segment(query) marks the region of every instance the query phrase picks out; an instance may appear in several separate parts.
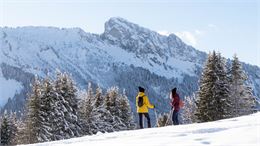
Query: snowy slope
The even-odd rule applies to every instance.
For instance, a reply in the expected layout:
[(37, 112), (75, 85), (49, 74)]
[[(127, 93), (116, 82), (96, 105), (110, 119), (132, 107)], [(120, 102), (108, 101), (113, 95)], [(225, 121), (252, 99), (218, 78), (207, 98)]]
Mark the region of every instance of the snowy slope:
[(222, 120), (213, 122), (196, 124), (175, 126), (171, 126), (160, 128), (155, 128), (140, 130), (127, 131), (110, 133), (102, 134), (100, 133), (96, 135), (83, 137), (60, 141), (38, 144), (34, 144), (29, 146), (59, 146), (63, 145), (74, 146), (140, 146), (176, 146), (203, 146), (207, 145), (214, 146), (260, 146), (260, 112), (252, 115), (230, 119)]
[(6, 79), (1, 76), (0, 77), (0, 92), (1, 90), (0, 95), (0, 107), (4, 105), (7, 101), (9, 97), (10, 98), (14, 97), (15, 94), (20, 92), (23, 87), (22, 87), (21, 83), (17, 82), (16, 80), (10, 79), (11, 80)]
[(20, 92), (23, 87), (20, 82), (17, 81), (13, 79), (8, 79), (4, 78), (0, 68), (0, 107), (1, 107), (6, 103), (8, 99), (14, 97), (15, 94)]

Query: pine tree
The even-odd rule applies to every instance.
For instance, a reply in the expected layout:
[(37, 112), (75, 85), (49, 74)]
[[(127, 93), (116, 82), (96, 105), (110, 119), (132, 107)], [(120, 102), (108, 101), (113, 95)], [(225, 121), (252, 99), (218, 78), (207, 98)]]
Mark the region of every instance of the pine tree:
[(17, 120), (16, 113), (11, 112), (9, 120), (10, 120), (10, 139), (11, 139), (10, 143), (11, 145), (15, 145), (17, 144), (18, 130), (18, 122)]
[(29, 143), (43, 142), (48, 141), (64, 139), (81, 136), (82, 134), (82, 128), (80, 124), (80, 120), (78, 116), (78, 100), (76, 99), (77, 95), (77, 90), (71, 78), (66, 74), (58, 72), (57, 75), (57, 79), (54, 81), (47, 76), (42, 83), (36, 78), (31, 95), (29, 97), (28, 108), (27, 106), (28, 114), (26, 120), (26, 126), (25, 126), (27, 130), (26, 134), (26, 138)]
[(105, 105), (103, 105), (104, 103), (104, 102), (102, 94), (102, 90), (100, 86), (98, 86), (96, 90), (95, 99), (94, 98), (95, 102), (94, 100), (94, 106), (97, 108), (103, 106)]
[(40, 110), (41, 106), (40, 102), (42, 94), (42, 90), (41, 87), (40, 82), (37, 77), (36, 77), (32, 87), (32, 92), (29, 96), (28, 98), (27, 111), (28, 114), (27, 114), (25, 126), (26, 132), (25, 131), (26, 136), (25, 138), (28, 143), (35, 143), (39, 142), (39, 135), (41, 126), (44, 119), (40, 118), (40, 114), (41, 112)]
[(229, 93), (230, 94), (229, 86), (228, 82), (227, 73), (224, 60), (223, 59), (220, 54), (217, 55), (214, 50), (213, 53), (209, 55), (204, 69), (200, 80), (200, 84), (198, 94), (198, 99), (197, 103), (196, 116), (199, 122), (204, 122), (213, 121), (225, 118), (230, 117), (231, 106)]
[(2, 119), (1, 128), (1, 145), (9, 145), (11, 140), (10, 139), (10, 124), (7, 118), (6, 113)]
[(115, 86), (110, 88), (109, 88), (107, 92), (110, 102), (111, 105), (110, 110), (109, 110), (112, 115), (115, 116), (119, 117), (120, 113), (119, 106), (120, 105), (119, 100), (120, 96), (119, 98), (119, 88)]
[(95, 100), (93, 104), (94, 106), (90, 116), (91, 121), (90, 119), (89, 125), (90, 123), (92, 128), (93, 133), (95, 133), (99, 131), (102, 132), (110, 132), (123, 130), (132, 129), (136, 126), (135, 125), (133, 121), (133, 117), (129, 103), (129, 102), (125, 94), (119, 94), (119, 88), (117, 87), (113, 87), (109, 88), (104, 96), (100, 87), (99, 86), (96, 90)]
[(254, 112), (256, 98), (254, 97), (252, 93), (252, 89), (248, 86), (245, 85), (245, 81), (247, 80), (247, 77), (244, 71), (243, 71), (241, 63), (239, 61), (237, 56), (235, 54), (232, 63), (232, 65), (230, 73), (231, 94), (232, 103), (233, 107), (233, 113), (232, 111), (233, 116), (237, 117), (238, 116), (250, 114)]
[(92, 130), (91, 130), (94, 134), (98, 132), (113, 132), (114, 130), (114, 128), (112, 124), (110, 123), (113, 123), (113, 117), (112, 115), (106, 108), (104, 100), (104, 96), (102, 94), (102, 90), (99, 85), (96, 90), (96, 92), (93, 105), (94, 105), (94, 108), (90, 116), (91, 118), (91, 124)]
[(179, 115), (181, 115), (182, 123), (185, 124), (190, 124), (196, 122), (196, 116), (194, 115), (194, 111), (195, 111), (197, 107), (196, 108), (196, 103), (195, 98), (196, 100), (196, 96), (194, 93), (192, 96), (188, 96), (184, 97), (184, 102), (185, 104), (183, 108), (181, 109), (184, 109), (180, 112), (183, 112)]
[(62, 90), (65, 83), (63, 80), (63, 74), (59, 71), (57, 71), (56, 74), (56, 79), (53, 84), (54, 88), (54, 94), (52, 102), (53, 107), (52, 108), (50, 112), (51, 112), (50, 118), (54, 120), (50, 121), (52, 137), (52, 140), (57, 140), (66, 139), (70, 137), (71, 136), (67, 134), (66, 130), (69, 126), (66, 120), (65, 114), (69, 111), (68, 110), (66, 106), (68, 103), (60, 93), (64, 93), (66, 92)]
[(57, 117), (54, 116), (53, 111), (55, 111), (57, 106), (55, 105), (56, 101), (55, 100), (56, 94), (54, 90), (53, 82), (48, 76), (42, 81), (40, 81), (40, 80), (36, 78), (34, 83), (33, 85), (32, 92), (29, 96), (27, 109), (28, 113), (27, 117), (26, 118), (26, 139), (28, 139), (28, 142), (31, 143), (44, 142), (53, 140), (52, 127), (53, 129), (52, 121), (54, 120), (55, 121)]
[(110, 91), (107, 91), (107, 92), (104, 98), (105, 98), (104, 101), (105, 106), (106, 110), (111, 111), (109, 112), (113, 111), (113, 104), (110, 96), (108, 92)]
[(214, 110), (212, 113), (212, 108), (214, 105), (212, 101), (213, 101), (213, 89), (215, 81), (216, 83), (217, 77), (215, 72), (216, 56), (215, 52), (212, 53), (214, 54), (209, 54), (208, 57), (205, 67), (203, 70), (202, 75), (200, 80), (200, 84), (198, 94), (198, 100), (196, 104), (197, 104), (196, 115), (199, 121), (203, 122), (206, 121), (213, 121), (214, 119), (210, 116), (214, 114)]
[(89, 119), (89, 116), (92, 110), (93, 110), (93, 105), (92, 107), (94, 97), (93, 94), (93, 90), (91, 86), (91, 83), (89, 83), (88, 87), (87, 94), (84, 99), (85, 102), (83, 103), (85, 103), (84, 108), (84, 112), (87, 120), (88, 117)]
[(172, 125), (172, 120), (170, 119), (171, 115), (168, 113), (162, 113), (164, 114), (160, 114), (158, 117), (158, 119), (157, 123), (159, 127), (164, 127), (165, 126)]
[(41, 90), (42, 88), (42, 93), (40, 97), (40, 119), (41, 122), (40, 125), (38, 141), (41, 142), (51, 141), (53, 140), (52, 127), (53, 113), (55, 107), (55, 100), (56, 94), (54, 90), (53, 81), (48, 77), (46, 77), (43, 82), (42, 85)]
[(15, 145), (16, 143), (15, 139), (17, 132), (17, 126), (14, 121), (13, 116), (11, 117), (7, 116), (7, 112), (6, 111), (2, 120), (1, 126), (0, 130), (1, 128), (1, 132), (0, 136), (1, 134), (0, 140), (1, 138), (1, 145)]
[(96, 134), (98, 132), (103, 132), (101, 133), (110, 132), (116, 131), (115, 130), (112, 124), (110, 123), (113, 123), (113, 120), (110, 120), (114, 118), (113, 117), (110, 112), (105, 109), (106, 108), (100, 107), (96, 107), (98, 108), (94, 108), (93, 111), (92, 110), (90, 117), (91, 115), (91, 133)]
[(52, 114), (55, 115), (57, 120), (52, 123), (52, 132), (54, 135), (53, 139), (55, 140), (72, 138), (73, 137), (78, 137), (82, 135), (82, 128), (80, 124), (80, 121), (78, 113), (79, 109), (78, 108), (78, 100), (76, 99), (77, 95), (76, 94), (77, 90), (71, 78), (65, 73), (64, 74), (58, 72), (57, 74), (57, 78), (54, 83), (55, 85), (55, 95), (56, 99), (55, 103), (55, 107), (59, 107), (60, 108), (54, 110)]
[(135, 128), (135, 124), (133, 118), (133, 114), (131, 108), (130, 103), (126, 95), (126, 91), (124, 90), (123, 89), (123, 94), (121, 95), (120, 93), (119, 100), (119, 106), (118, 106), (120, 110), (119, 116), (122, 121), (126, 127), (128, 131), (129, 130), (133, 129)]
[(117, 131), (123, 130), (132, 129), (134, 128), (133, 119), (129, 102), (125, 94), (125, 92), (123, 95), (119, 93), (119, 88), (117, 87), (112, 87), (107, 90), (107, 95), (105, 100), (105, 104), (106, 108), (111, 114), (113, 118), (113, 119), (109, 120), (111, 121), (110, 123), (113, 127), (114, 130)]
[(96, 89), (96, 93), (94, 97), (93, 94), (92, 89), (90, 85), (90, 83), (86, 94), (82, 94), (83, 98), (80, 103), (80, 114), (84, 124), (84, 128), (87, 134), (94, 134), (98, 132), (110, 132), (131, 129), (133, 129), (135, 126), (133, 119), (133, 117), (129, 103), (124, 91), (123, 95), (119, 93), (119, 88), (117, 87), (112, 87), (108, 89), (105, 95), (103, 95), (102, 90), (99, 86)]
[(219, 119), (230, 118), (232, 114), (231, 98), (230, 95), (230, 86), (227, 72), (226, 63), (225, 59), (222, 57), (220, 53), (218, 53), (217, 56), (217, 61), (216, 65), (217, 65), (216, 73), (218, 77), (218, 80), (216, 81), (215, 90), (215, 96), (214, 98), (216, 102), (215, 110), (218, 114), (216, 116), (217, 120)]
[(91, 86), (91, 83), (88, 84), (87, 92), (82, 93), (81, 96), (79, 106), (79, 110), (80, 118), (82, 121), (82, 126), (85, 134), (93, 134), (91, 129), (93, 129), (92, 124), (91, 118), (90, 116), (93, 110), (93, 104), (94, 100), (93, 102), (94, 97), (93, 94), (93, 90)]
[(19, 119), (18, 121), (17, 119), (17, 134), (15, 139), (16, 143), (16, 144), (20, 145), (18, 144), (29, 144), (29, 140), (27, 139), (29, 139), (27, 133), (28, 135), (27, 131), (28, 133), (28, 129), (26, 129), (26, 124), (23, 120)]
[(69, 105), (72, 109), (72, 113), (71, 113), (68, 121), (70, 121), (70, 127), (72, 127), (73, 133), (74, 133), (72, 137), (77, 137), (82, 136), (83, 133), (82, 128), (80, 124), (79, 113), (78, 101), (77, 96), (77, 91), (78, 91), (76, 86), (74, 82), (71, 78), (71, 77), (66, 74), (65, 73), (67, 80), (68, 78), (68, 83), (67, 85), (69, 90), (68, 91), (68, 101)]
[(109, 111), (110, 110), (106, 109), (105, 102), (105, 98), (102, 93), (102, 89), (98, 86), (96, 89), (96, 93), (94, 97), (92, 89), (91, 86), (91, 84), (89, 84), (87, 93), (83, 94), (83, 98), (80, 103), (80, 111), (81, 119), (83, 120), (84, 130), (86, 134), (95, 134), (98, 132), (110, 132), (114, 131), (114, 128), (112, 124), (110, 123), (113, 123), (113, 117)]

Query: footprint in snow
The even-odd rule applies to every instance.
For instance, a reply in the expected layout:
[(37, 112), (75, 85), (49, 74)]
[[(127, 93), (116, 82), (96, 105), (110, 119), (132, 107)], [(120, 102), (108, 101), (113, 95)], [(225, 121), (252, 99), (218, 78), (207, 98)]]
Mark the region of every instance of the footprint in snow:
[(207, 141), (204, 141), (200, 143), (208, 145), (211, 143)]
[(225, 130), (227, 130), (227, 128), (210, 128), (206, 129), (201, 129), (193, 131), (192, 133), (196, 134), (207, 133), (213, 133)]
[(197, 141), (201, 141), (205, 139), (203, 138), (198, 138), (193, 140)]

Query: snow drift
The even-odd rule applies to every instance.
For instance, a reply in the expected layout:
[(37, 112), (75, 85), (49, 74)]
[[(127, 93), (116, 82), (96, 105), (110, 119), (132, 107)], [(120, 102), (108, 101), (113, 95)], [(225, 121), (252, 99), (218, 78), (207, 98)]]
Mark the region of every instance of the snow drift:
[(228, 119), (212, 122), (195, 124), (174, 126), (170, 126), (159, 128), (154, 128), (138, 130), (117, 132), (111, 133), (104, 133), (106, 134), (99, 133), (95, 135), (59, 141), (43, 143), (29, 145), (32, 146), (58, 146), (62, 145), (75, 146), (73, 145), (82, 146), (102, 146), (106, 145), (119, 146), (135, 146), (139, 145), (156, 146), (171, 146), (175, 145), (180, 146), (180, 145), (187, 146), (201, 146), (205, 145), (226, 146), (256, 146), (260, 145), (260, 112), (246, 116), (236, 118)]

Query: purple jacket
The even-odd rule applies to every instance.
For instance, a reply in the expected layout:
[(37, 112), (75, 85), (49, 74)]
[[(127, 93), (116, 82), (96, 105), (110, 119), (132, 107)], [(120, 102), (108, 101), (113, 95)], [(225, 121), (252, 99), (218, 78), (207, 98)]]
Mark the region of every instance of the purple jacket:
[(179, 106), (180, 100), (180, 98), (178, 94), (177, 93), (172, 97), (172, 101), (171, 104), (173, 108), (174, 106), (174, 111), (179, 111), (180, 109), (180, 104)]

